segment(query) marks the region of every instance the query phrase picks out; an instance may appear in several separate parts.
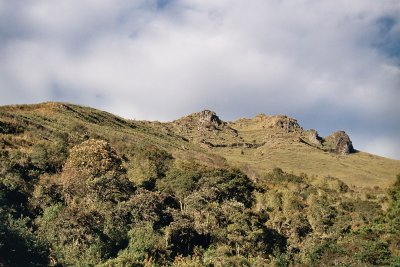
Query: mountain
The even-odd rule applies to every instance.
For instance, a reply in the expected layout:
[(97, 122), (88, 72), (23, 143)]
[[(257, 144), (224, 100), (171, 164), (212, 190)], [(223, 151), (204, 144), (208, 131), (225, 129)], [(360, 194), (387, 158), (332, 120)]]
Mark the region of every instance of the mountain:
[(293, 266), (330, 266), (335, 265), (358, 266), (398, 266), (399, 262), (400, 161), (381, 157), (360, 151), (353, 147), (350, 137), (343, 131), (337, 131), (326, 137), (319, 136), (316, 130), (303, 129), (297, 120), (284, 115), (262, 115), (230, 122), (222, 121), (214, 111), (206, 110), (191, 114), (171, 122), (157, 122), (128, 120), (103, 111), (67, 103), (50, 102), (31, 105), (12, 105), (0, 107), (0, 266)]
[(91, 137), (97, 137), (118, 143), (124, 138), (133, 144), (140, 140), (141, 144), (149, 143), (165, 149), (178, 158), (192, 157), (201, 159), (206, 158), (208, 163), (219, 165), (226, 161), (230, 165), (243, 169), (254, 178), (277, 167), (296, 174), (304, 173), (321, 177), (332, 176), (357, 187), (378, 187), (386, 188), (394, 182), (395, 175), (400, 172), (400, 161), (389, 159), (363, 152), (354, 150), (349, 137), (344, 131), (338, 131), (322, 139), (315, 130), (304, 130), (295, 119), (282, 115), (269, 115), (261, 114), (249, 119), (240, 119), (233, 122), (223, 122), (215, 112), (207, 110), (189, 115), (168, 123), (127, 120), (99, 110), (63, 103), (44, 103), (35, 105), (27, 105), (5, 106), (0, 108), (0, 134), (14, 133), (10, 141), (3, 137), (0, 144), (5, 148), (16, 146), (29, 148), (32, 143), (51, 141), (59, 133), (76, 135), (83, 133)]

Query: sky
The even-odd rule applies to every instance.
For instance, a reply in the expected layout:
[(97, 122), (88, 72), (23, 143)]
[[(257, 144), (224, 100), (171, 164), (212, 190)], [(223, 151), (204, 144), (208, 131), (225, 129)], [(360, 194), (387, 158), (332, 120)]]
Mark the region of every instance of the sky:
[(94, 107), (119, 115), (125, 118), (168, 121), (205, 109), (214, 110), (225, 122), (244, 117), (252, 117), (259, 113), (288, 115), (297, 119), (304, 129), (317, 129), (322, 137), (338, 130), (345, 130), (350, 136), (356, 149), (400, 160), (400, 56), (400, 2), (396, 0), (217, 0), (0, 0), (0, 105), (34, 103), (48, 101), (62, 101)]

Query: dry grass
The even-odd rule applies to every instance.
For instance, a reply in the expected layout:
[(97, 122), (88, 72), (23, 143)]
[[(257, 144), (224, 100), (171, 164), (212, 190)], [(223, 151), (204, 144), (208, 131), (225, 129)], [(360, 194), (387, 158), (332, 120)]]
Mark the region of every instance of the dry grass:
[[(290, 121), (285, 116), (269, 116), (261, 115), (251, 119), (241, 119), (235, 122), (224, 124), (218, 129), (201, 129), (195, 119), (181, 120), (181, 124), (138, 121), (126, 120), (108, 113), (94, 109), (70, 104), (58, 103), (44, 103), (33, 105), (17, 105), (0, 107), (0, 120), (18, 122), (24, 130), (21, 134), (0, 134), (0, 140), (6, 149), (13, 149), (26, 150), (33, 144), (44, 140), (51, 142), (56, 133), (69, 133), (71, 139), (77, 130), (88, 133), (92, 137), (97, 137), (108, 141), (116, 148), (121, 145), (149, 144), (158, 146), (172, 153), (176, 158), (201, 162), (209, 165), (226, 166), (225, 158), (230, 165), (240, 167), (253, 177), (269, 171), (276, 167), (295, 174), (306, 173), (310, 176), (320, 177), (331, 176), (338, 178), (350, 185), (365, 188), (377, 186), (385, 189), (395, 181), (395, 175), (400, 173), (400, 161), (385, 158), (361, 152), (344, 156), (330, 153), (306, 144), (299, 139), (305, 135), (304, 131), (296, 126), (290, 130), (279, 126), (279, 120)], [(203, 143), (204, 140), (212, 144), (222, 145), (227, 147), (214, 147)], [(256, 144), (253, 148), (245, 147), (249, 144)], [(229, 146), (233, 144), (242, 144), (238, 147)]]
[(388, 159), (361, 152), (345, 156), (333, 155), (327, 152), (318, 151), (308, 151), (308, 149), (300, 149), (297, 147), (277, 147), (270, 149), (262, 155), (257, 150), (249, 149), (239, 150), (241, 149), (213, 149), (214, 152), (226, 158), (230, 164), (239, 166), (245, 163), (254, 171), (259, 174), (271, 171), (274, 168), (278, 167), (287, 172), (291, 172), (295, 174), (305, 173), (322, 178), (326, 176), (333, 176), (343, 181), (349, 185), (353, 185), (359, 187), (372, 187), (377, 186), (386, 188), (392, 184), (395, 180), (395, 175), (400, 173), (400, 161)]
[(285, 171), (296, 174), (305, 173), (322, 178), (328, 176), (332, 176), (342, 180), (347, 184), (359, 187), (372, 187), (377, 186), (386, 188), (392, 184), (395, 180), (395, 175), (400, 173), (400, 161), (381, 157), (363, 152), (359, 152), (348, 155), (339, 155), (321, 150), (298, 141), (302, 135), (302, 131), (291, 132), (287, 133), (282, 129), (271, 128), (264, 123), (257, 120), (241, 120), (230, 124), (232, 128), (236, 129), (244, 141), (250, 142), (265, 143), (264, 145), (255, 149), (253, 148), (240, 149), (236, 148), (214, 148), (213, 152), (225, 157), (230, 163), (239, 166), (245, 164), (259, 174), (271, 171), (275, 167), (281, 168)]

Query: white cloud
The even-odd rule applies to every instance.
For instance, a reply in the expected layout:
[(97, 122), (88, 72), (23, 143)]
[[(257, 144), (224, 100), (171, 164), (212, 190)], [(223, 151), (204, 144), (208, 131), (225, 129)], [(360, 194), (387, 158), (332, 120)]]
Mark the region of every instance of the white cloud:
[[(374, 153), (378, 155), (382, 155), (386, 157), (399, 159), (399, 157), (400, 145), (398, 141), (398, 137), (388, 136), (382, 135), (384, 136), (374, 136), (367, 140), (362, 140), (365, 142), (359, 142), (361, 147), (357, 148), (363, 151), (369, 151)], [(360, 141), (365, 138), (361, 137), (359, 139)]]
[[(126, 117), (169, 120), (203, 108), (212, 108), (231, 119), (252, 115), (256, 113), (287, 113), (293, 116), (303, 116), (306, 125), (312, 124), (313, 117), (305, 114), (318, 113), (327, 120), (320, 119), (311, 127), (328, 129), (330, 125), (338, 125), (358, 135), (375, 126), (368, 123), (368, 117), (394, 117), (395, 121), (382, 123), (399, 123), (400, 106), (396, 103), (400, 97), (399, 58), (391, 56), (380, 40), (386, 36), (399, 38), (400, 8), (396, 0), (319, 1), (315, 0), (232, 1), (180, 0), (164, 2), (139, 0), (135, 1), (122, 0), (86, 1), (69, 0), (55, 1), (33, 1), (0, 1), (0, 89), (3, 95), (0, 104), (53, 100), (77, 102), (102, 108)], [(400, 152), (391, 151), (382, 143), (382, 149), (367, 145), (366, 138), (360, 146), (380, 154), (400, 158)], [(344, 116), (363, 118), (356, 130), (348, 118), (342, 123)], [(396, 127), (389, 132), (383, 127), (377, 136), (388, 136), (400, 130)], [(382, 18), (390, 18), (391, 25), (385, 22)]]

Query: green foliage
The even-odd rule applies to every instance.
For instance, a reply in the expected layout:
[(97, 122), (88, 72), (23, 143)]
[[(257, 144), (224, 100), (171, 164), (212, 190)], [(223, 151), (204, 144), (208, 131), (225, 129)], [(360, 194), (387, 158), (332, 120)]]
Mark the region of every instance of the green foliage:
[(308, 257), (310, 265), (315, 266), (319, 266), (321, 263), (321, 259), (322, 261), (323, 262), (332, 262), (337, 254), (342, 254), (346, 252), (342, 248), (338, 247), (336, 243), (334, 241), (330, 240), (326, 240), (321, 244), (317, 245), (309, 254)]
[(389, 252), (388, 244), (385, 242), (380, 241), (376, 240), (377, 241), (366, 241), (359, 243), (360, 247), (358, 252), (355, 254), (355, 258), (361, 261), (375, 266), (380, 265), (386, 265), (389, 263), (388, 261), (391, 255), (390, 250)]
[(291, 261), (290, 260), (288, 256), (288, 255), (282, 253), (278, 253), (278, 254), (273, 260), (271, 266), (280, 267), (286, 267), (290, 266)]
[(164, 177), (170, 166), (172, 160), (172, 156), (167, 152), (154, 146), (140, 146), (132, 151), (128, 152), (130, 160), (128, 166), (128, 175), (129, 179), (137, 185), (144, 188), (149, 189), (154, 188), (157, 179)]
[(28, 202), (30, 191), (38, 175), (32, 164), (30, 163), (30, 159), (24, 154), (19, 152), (11, 153), (7, 151), (0, 151), (0, 193), (4, 196), (3, 200), (8, 210), (13, 211), (14, 217), (27, 216), (30, 214)]
[(18, 123), (19, 122), (13, 121), (0, 120), (0, 134), (18, 134), (23, 132), (24, 130), (23, 126)]
[(274, 168), (271, 173), (266, 174), (265, 179), (270, 180), (276, 183), (282, 183), (286, 182), (293, 183), (299, 183), (303, 182), (303, 178), (302, 177), (291, 174), (285, 173), (282, 169), (278, 168)]
[(0, 208), (0, 265), (9, 266), (42, 266), (47, 264), (47, 258), (48, 252), (46, 246), (42, 243), (28, 226), (29, 220), (28, 218), (14, 219), (9, 212), (7, 216), (6, 210)]
[(185, 199), (189, 194), (195, 190), (197, 186), (197, 182), (200, 180), (201, 174), (198, 170), (194, 169), (186, 168), (181, 168), (173, 168), (167, 172), (165, 178), (161, 179), (157, 182), (157, 189), (167, 194), (174, 195), (178, 200), (182, 211), (184, 208), (184, 203)]
[(65, 136), (61, 135), (59, 138), (50, 144), (46, 143), (38, 143), (33, 146), (30, 156), (33, 165), (44, 173), (55, 173), (61, 171), (62, 167), (67, 159), (69, 150), (68, 149), (68, 144)]
[(62, 191), (62, 186), (57, 183), (58, 176), (45, 174), (41, 176), (39, 180), (36, 184), (31, 197), (30, 202), (33, 208), (39, 213), (45, 209), (45, 208), (58, 203), (64, 203), (65, 201)]
[(251, 266), (249, 261), (246, 257), (239, 255), (234, 255), (230, 247), (222, 245), (222, 246), (213, 247), (208, 250), (205, 254), (204, 257), (204, 261), (206, 266), (233, 266), (237, 267), (242, 266)]
[[(71, 105), (51, 103), (29, 107), (9, 108), (0, 112), (0, 133), (0, 266), (261, 266), (399, 266), (400, 244), (400, 174), (387, 195), (378, 188), (360, 190), (328, 175), (322, 177), (288, 174), (278, 167), (263, 176), (264, 166), (276, 166), (277, 162), (257, 160), (251, 161), (252, 153), (259, 155), (261, 147), (256, 147), (258, 140), (255, 134), (249, 147), (238, 147), (245, 141), (237, 139), (235, 129), (221, 137), (217, 131), (226, 129), (207, 128), (216, 145), (210, 150), (176, 134), (170, 124), (127, 121), (107, 113)], [(272, 152), (284, 155), (286, 162), (299, 155), (283, 147)], [(245, 168), (236, 157), (237, 148), (245, 152), (238, 157), (247, 159)], [(228, 162), (237, 162), (243, 171), (229, 167)], [(223, 146), (234, 139), (238, 142), (231, 146)], [(215, 152), (234, 160), (226, 161)], [(306, 166), (323, 167), (316, 162)], [(263, 128), (263, 135), (271, 129)], [(347, 158), (339, 161), (348, 164)], [(300, 165), (309, 163), (295, 161)]]
[(98, 263), (103, 258), (105, 258), (111, 249), (110, 244), (102, 232), (102, 226), (104, 223), (104, 218), (97, 211), (83, 211), (66, 207), (59, 205), (51, 206), (44, 211), (43, 217), (39, 219), (37, 223), (39, 227), (38, 234), (50, 245), (54, 259), (59, 264), (75, 265), (79, 264), (86, 265), (92, 265)]
[(143, 189), (139, 189), (126, 203), (126, 205), (129, 209), (133, 222), (138, 223), (146, 222), (152, 224), (155, 229), (159, 229), (169, 224), (172, 220), (172, 215), (169, 208), (171, 202), (166, 195), (159, 192), (154, 192)]
[(202, 241), (200, 236), (195, 229), (194, 225), (193, 218), (184, 214), (177, 213), (174, 217), (174, 221), (173, 221), (166, 227), (165, 232), (165, 238), (167, 247), (172, 251), (173, 256), (181, 255), (186, 256), (192, 253), (193, 250), (196, 245), (201, 245)]
[(205, 173), (199, 181), (200, 187), (209, 189), (214, 188), (218, 193), (217, 200), (221, 202), (225, 200), (235, 200), (242, 203), (247, 207), (251, 207), (254, 202), (253, 190), (255, 189), (253, 182), (244, 174), (240, 170), (236, 169), (232, 170), (221, 169), (217, 169)]
[(400, 211), (400, 175), (399, 173), (396, 177), (396, 179), (397, 179), (393, 186), (389, 191), (389, 195), (391, 199), (390, 206), (388, 211), (387, 216), (390, 222), (390, 225), (400, 231), (400, 215), (399, 217)]
[(234, 255), (256, 256), (260, 255), (261, 256), (272, 252), (274, 248), (276, 249), (283, 250), (286, 242), (280, 237), (266, 227), (265, 223), (268, 218), (244, 208), (243, 204), (235, 201), (230, 201), (223, 204), (222, 209), (226, 226), (226, 233), (222, 241), (231, 247), (234, 251)]
[(161, 235), (153, 230), (151, 224), (145, 223), (136, 226), (131, 229), (128, 233), (129, 239), (129, 243), (127, 247), (119, 252), (118, 256), (105, 262), (102, 266), (149, 266), (155, 262), (162, 263), (166, 263), (167, 252)]
[(86, 171), (90, 175), (97, 177), (105, 174), (108, 172), (113, 171), (117, 173), (122, 174), (124, 171), (122, 167), (122, 161), (117, 155), (115, 151), (106, 141), (91, 139), (80, 144), (71, 149), (69, 157), (65, 165), (64, 170), (72, 169), (76, 169), (82, 171)]
[(172, 265), (174, 267), (202, 267), (205, 265), (200, 257), (185, 257), (179, 256), (177, 257), (176, 257)]
[[(39, 183), (35, 190), (34, 200), (43, 211), (43, 216), (38, 218), (37, 222), (39, 235), (48, 243), (51, 248), (56, 262), (63, 264), (97, 264), (115, 254), (126, 244), (128, 239), (127, 235), (128, 227), (132, 220), (126, 201), (133, 193), (133, 188), (125, 176), (125, 172), (121, 165), (121, 160), (106, 142), (95, 140), (88, 140), (72, 149), (69, 157), (61, 174), (52, 182), (51, 178), (47, 183)], [(62, 202), (67, 203), (66, 207)]]
[(330, 204), (326, 197), (318, 198), (320, 197), (312, 196), (310, 199), (311, 204), (309, 209), (308, 216), (311, 225), (314, 231), (321, 233), (325, 233), (329, 232), (329, 229), (333, 226), (338, 213), (335, 207)]
[(109, 201), (116, 203), (119, 201), (126, 200), (134, 188), (125, 175), (125, 169), (123, 168), (121, 160), (107, 142), (96, 140), (88, 140), (77, 146), (72, 149), (60, 177), (62, 183), (64, 188), (65, 199), (71, 203), (78, 201), (100, 202)]

